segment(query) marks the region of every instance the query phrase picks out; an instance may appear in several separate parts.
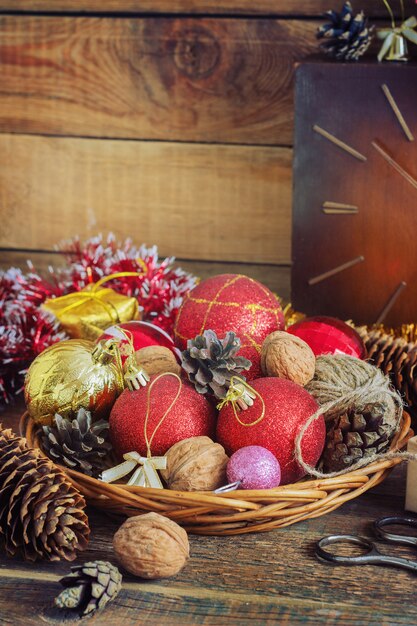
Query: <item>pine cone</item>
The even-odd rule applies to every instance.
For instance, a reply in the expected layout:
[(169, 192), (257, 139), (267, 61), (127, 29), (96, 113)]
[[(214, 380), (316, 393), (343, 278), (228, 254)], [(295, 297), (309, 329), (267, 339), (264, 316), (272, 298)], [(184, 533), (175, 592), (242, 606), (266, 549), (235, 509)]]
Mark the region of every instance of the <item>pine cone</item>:
[(417, 418), (417, 377), (415, 374), (415, 369), (417, 365), (417, 343), (411, 336), (409, 340), (402, 336), (396, 336), (393, 334), (388, 334), (384, 328), (370, 328), (364, 326), (356, 328), (365, 344), (367, 351), (367, 357), (370, 362), (381, 369), (385, 374), (389, 375), (392, 383), (404, 398), (408, 411), (416, 421)]
[(55, 605), (60, 608), (74, 610), (81, 616), (90, 615), (96, 611), (104, 608), (106, 604), (116, 598), (121, 589), (122, 583), (122, 577), (117, 567), (106, 561), (94, 561), (85, 563), (71, 568), (71, 573), (63, 578), (59, 581), (64, 589), (55, 599)]
[(187, 341), (187, 349), (181, 353), (182, 366), (188, 375), (189, 380), (193, 383), (197, 391), (202, 394), (212, 394), (218, 399), (225, 398), (232, 377), (238, 375), (245, 380), (240, 373), (251, 368), (251, 361), (241, 356), (236, 356), (241, 346), (240, 339), (230, 330), (221, 341), (213, 330), (206, 330), (202, 335), (198, 335), (195, 339)]
[(325, 15), (329, 17), (330, 21), (319, 28), (316, 35), (318, 39), (324, 38), (327, 40), (322, 42), (320, 46), (326, 54), (339, 60), (348, 61), (352, 60), (357, 61), (367, 50), (373, 38), (374, 32), (374, 27), (368, 28), (368, 21), (362, 11), (353, 17), (353, 10), (350, 2), (345, 2), (341, 12), (331, 11), (327, 11)]
[(53, 561), (62, 558), (70, 561), (76, 558), (76, 551), (86, 549), (89, 533), (88, 519), (85, 513), (85, 500), (69, 481), (63, 472), (41, 454), (40, 450), (29, 448), (25, 439), (18, 437), (10, 430), (5, 430), (0, 425), (0, 540), (4, 545), (7, 555), (14, 556), (20, 553), (26, 560), (35, 561), (38, 557)]
[(79, 471), (89, 476), (96, 476), (107, 467), (106, 458), (112, 448), (111, 442), (107, 441), (109, 432), (109, 424), (104, 419), (92, 424), (91, 413), (80, 407), (75, 420), (70, 421), (57, 414), (55, 416), (55, 426), (43, 426), (42, 446), (44, 451), (54, 462)]
[(353, 411), (347, 411), (332, 421), (326, 437), (325, 447), (320, 464), (325, 472), (330, 472), (343, 470), (359, 460), (387, 450), (392, 436), (392, 426), (385, 423), (383, 407), (374, 404), (364, 407), (364, 411), (360, 414)]

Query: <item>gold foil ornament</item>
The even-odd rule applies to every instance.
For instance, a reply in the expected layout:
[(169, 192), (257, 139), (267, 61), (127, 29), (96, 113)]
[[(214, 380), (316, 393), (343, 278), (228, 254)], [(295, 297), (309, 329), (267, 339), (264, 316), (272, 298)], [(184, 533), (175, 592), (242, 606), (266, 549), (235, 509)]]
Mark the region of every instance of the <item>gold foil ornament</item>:
[(50, 346), (35, 359), (28, 370), (25, 381), (25, 400), (29, 414), (35, 422), (44, 425), (51, 425), (54, 421), (55, 412), (65, 418), (72, 419), (81, 407), (91, 412), (94, 420), (106, 419), (117, 397), (124, 389), (123, 373), (120, 355), (117, 344), (114, 340), (103, 341), (96, 344), (85, 340), (69, 339)]
[(62, 329), (66, 331), (68, 335), (74, 338), (88, 339), (94, 341), (100, 337), (105, 329), (111, 325), (139, 319), (139, 306), (136, 298), (122, 295), (109, 288), (101, 287), (106, 282), (116, 278), (129, 276), (136, 277), (140, 274), (133, 272), (121, 272), (106, 277), (95, 283), (87, 286), (83, 290), (53, 299), (49, 299), (43, 304), (43, 308), (54, 315), (60, 323)]

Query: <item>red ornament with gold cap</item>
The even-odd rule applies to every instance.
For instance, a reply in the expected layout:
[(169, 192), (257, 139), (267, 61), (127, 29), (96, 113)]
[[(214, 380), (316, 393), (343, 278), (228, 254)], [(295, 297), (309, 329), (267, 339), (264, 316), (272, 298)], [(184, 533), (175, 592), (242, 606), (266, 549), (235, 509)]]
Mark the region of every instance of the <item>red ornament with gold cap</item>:
[[(251, 381), (250, 385), (236, 378), (231, 386), (227, 398), (218, 406), (221, 408), (217, 426), (217, 441), (222, 444), (229, 455), (246, 446), (254, 445), (264, 447), (274, 454), (281, 466), (281, 484), (293, 483), (304, 476), (305, 472), (296, 459), (296, 441), (300, 431), (307, 421), (319, 408), (314, 398), (301, 386), (291, 381), (281, 378), (269, 377)], [(326, 432), (323, 415), (318, 417), (306, 429), (301, 441), (302, 460), (313, 466), (318, 462), (324, 447)]]
[(232, 328), (243, 344), (238, 354), (252, 361), (252, 367), (245, 375), (249, 380), (261, 376), (260, 354), (263, 341), (273, 331), (283, 329), (285, 325), (284, 315), (277, 297), (266, 287), (257, 281), (244, 275), (232, 274), (224, 274), (212, 277), (203, 281), (186, 296), (177, 317), (174, 329), (174, 338), (178, 347), (182, 350), (186, 349), (188, 340), (193, 339), (209, 328), (221, 336)]
[(125, 390), (116, 401), (112, 409), (109, 420), (111, 441), (116, 452), (120, 457), (133, 451), (145, 456), (164, 455), (171, 446), (186, 438), (205, 435), (213, 438), (216, 424), (216, 411), (213, 405), (187, 382), (174, 373), (163, 373), (151, 377), (149, 385), (133, 390)]

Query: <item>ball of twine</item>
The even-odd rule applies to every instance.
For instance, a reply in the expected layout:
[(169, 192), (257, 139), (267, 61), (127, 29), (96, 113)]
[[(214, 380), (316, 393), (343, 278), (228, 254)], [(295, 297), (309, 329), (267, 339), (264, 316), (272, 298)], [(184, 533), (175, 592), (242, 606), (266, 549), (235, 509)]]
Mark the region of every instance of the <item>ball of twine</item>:
[(324, 473), (304, 462), (301, 450), (301, 443), (304, 435), (311, 424), (323, 414), (326, 422), (332, 421), (338, 416), (349, 410), (361, 413), (370, 405), (378, 406), (379, 410), (384, 413), (384, 420), (390, 431), (389, 436), (393, 436), (399, 427), (402, 416), (403, 402), (398, 392), (393, 389), (389, 378), (378, 368), (365, 361), (345, 355), (321, 355), (316, 360), (316, 368), (314, 378), (305, 388), (313, 395), (320, 407), (305, 423), (298, 434), (295, 445), (296, 459), (306, 472), (316, 477), (320, 478), (337, 476), (357, 469), (374, 461), (397, 456), (408, 458), (407, 453), (391, 452), (369, 455), (343, 470), (329, 473)]

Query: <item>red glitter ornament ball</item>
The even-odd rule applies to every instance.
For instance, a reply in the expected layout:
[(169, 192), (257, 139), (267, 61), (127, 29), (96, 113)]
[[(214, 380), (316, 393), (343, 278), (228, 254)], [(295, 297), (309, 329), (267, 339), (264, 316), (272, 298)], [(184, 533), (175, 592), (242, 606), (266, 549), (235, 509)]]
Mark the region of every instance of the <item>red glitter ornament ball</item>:
[[(147, 449), (145, 429), (151, 452), (153, 456), (164, 455), (171, 446), (186, 438), (203, 435), (213, 438), (215, 430), (216, 416), (216, 410), (206, 397), (198, 393), (188, 382), (181, 381), (173, 375), (154, 375), (147, 386), (135, 391), (124, 390), (113, 406), (109, 419), (110, 431), (110, 438), (116, 452), (119, 456), (131, 451), (136, 451), (143, 455), (147, 455)], [(172, 407), (159, 425), (161, 419), (169, 408), (173, 401)], [(148, 399), (150, 408), (148, 418), (146, 422)], [(181, 383), (179, 397), (174, 401), (177, 395)]]
[(244, 376), (249, 380), (262, 375), (260, 365), (260, 354), (263, 341), (271, 332), (285, 328), (284, 316), (278, 299), (268, 288), (255, 280), (242, 275), (232, 274), (223, 274), (206, 279), (186, 295), (177, 317), (174, 329), (174, 338), (178, 347), (183, 351), (187, 346), (187, 341), (203, 333), (204, 330), (211, 329), (216, 332), (219, 337), (223, 337), (227, 331), (234, 331), (241, 341), (240, 355), (252, 361), (252, 367)]
[(365, 355), (366, 351), (364, 344), (360, 336), (355, 329), (341, 320), (332, 317), (324, 316), (315, 316), (303, 320), (289, 327), (288, 332), (293, 335), (298, 337), (306, 342), (310, 347), (316, 356), (324, 354), (344, 354), (362, 359)]
[[(306, 474), (295, 458), (295, 440), (300, 429), (311, 415), (317, 411), (318, 405), (314, 399), (304, 388), (289, 380), (271, 377), (254, 380), (251, 385), (261, 397), (265, 407), (264, 417), (254, 426), (240, 424), (230, 403), (221, 408), (217, 426), (217, 441), (222, 444), (229, 455), (242, 447), (252, 445), (263, 446), (275, 455), (281, 465), (281, 485), (297, 481)], [(318, 462), (324, 447), (326, 431), (324, 419), (321, 415), (306, 431), (301, 444), (303, 460), (313, 466)], [(261, 416), (263, 408), (262, 401), (258, 397), (252, 406), (244, 411), (236, 409), (239, 420), (245, 424), (252, 424)]]
[(126, 336), (130, 337), (133, 342), (134, 352), (142, 348), (152, 346), (161, 346), (169, 348), (174, 354), (179, 362), (180, 360), (180, 351), (176, 347), (172, 338), (161, 328), (151, 323), (142, 321), (131, 321), (119, 324), (107, 328), (98, 340), (113, 338), (119, 341), (119, 346), (123, 363), (125, 361), (130, 352), (129, 347), (129, 340)]

